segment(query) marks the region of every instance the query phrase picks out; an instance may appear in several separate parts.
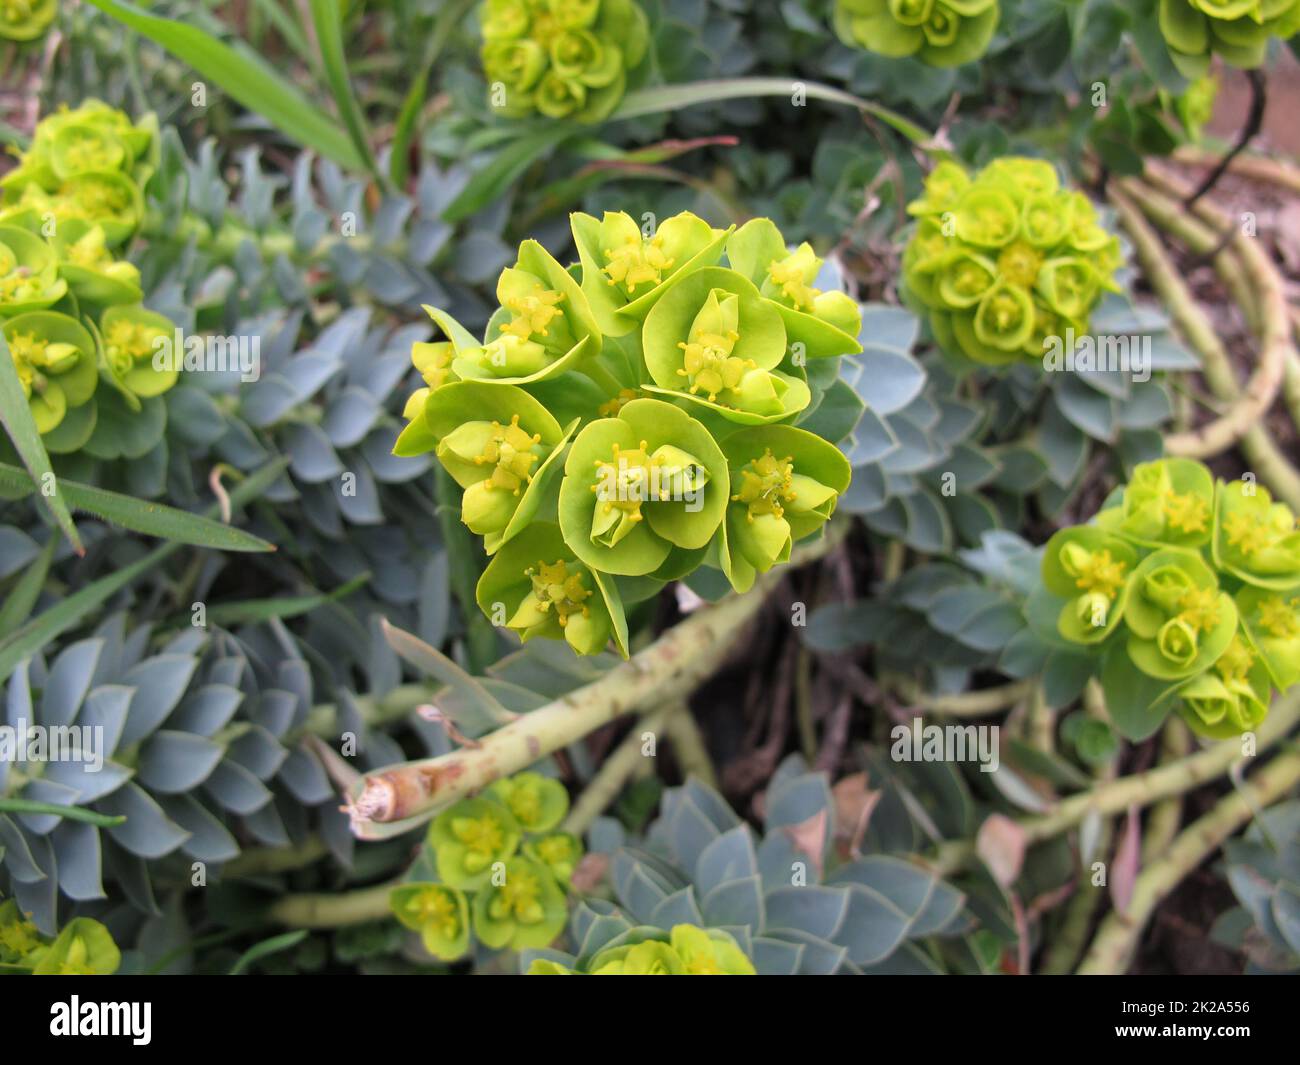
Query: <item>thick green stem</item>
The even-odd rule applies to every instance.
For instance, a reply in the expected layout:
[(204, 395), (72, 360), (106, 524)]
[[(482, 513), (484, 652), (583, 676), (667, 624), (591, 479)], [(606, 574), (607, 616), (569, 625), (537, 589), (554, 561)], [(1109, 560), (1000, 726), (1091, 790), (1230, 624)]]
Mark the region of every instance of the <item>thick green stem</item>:
[(943, 695), (926, 693), (911, 678), (898, 677), (890, 679), (889, 685), (909, 706), (941, 716), (962, 717), (981, 717), (1004, 711), (1033, 696), (1039, 684), (1036, 679), (1023, 680), (992, 688), (971, 692)]
[[(1113, 190), (1112, 199), (1142, 263), (1146, 276), (1169, 310), (1185, 339), (1201, 355), (1203, 375), (1215, 394), (1232, 404), (1232, 410), (1212, 424), (1216, 448), (1225, 436), (1238, 439), (1249, 462), (1277, 495), (1294, 507), (1300, 507), (1300, 473), (1292, 466), (1259, 422), (1258, 401), (1246, 401), (1232, 371), (1231, 360), (1211, 321), (1191, 294), (1153, 230), (1134, 206), (1135, 201), (1168, 231), (1196, 247), (1214, 239), (1211, 231), (1180, 214), (1177, 206), (1134, 183), (1125, 183), (1125, 193)], [(1205, 428), (1187, 433), (1179, 433), (1165, 441), (1168, 451), (1194, 455), (1198, 450), (1191, 443), (1210, 440)], [(1238, 256), (1225, 250), (1216, 259), (1224, 278), (1238, 274)], [(1252, 311), (1242, 307), (1249, 319)], [(1284, 351), (1284, 367), (1289, 359)]]
[[(1273, 264), (1251, 240), (1239, 237), (1232, 243), (1245, 280), (1260, 304), (1262, 333), (1258, 363), (1244, 391), (1239, 390), (1221, 343), (1210, 345), (1202, 355), (1207, 365), (1207, 379), (1218, 395), (1233, 402), (1229, 412), (1207, 424), (1166, 438), (1166, 449), (1169, 454), (1198, 458), (1214, 457), (1240, 442), (1277, 400), (1289, 358), (1295, 353), (1290, 341), (1291, 328), (1281, 278)], [(1209, 337), (1218, 338), (1207, 321), (1198, 322), (1188, 308), (1198, 308), (1176, 270), (1169, 264), (1154, 233), (1146, 226), (1131, 200), (1137, 200), (1142, 210), (1197, 251), (1210, 252), (1218, 242), (1217, 235), (1184, 216), (1179, 205), (1154, 194), (1138, 182), (1124, 182), (1122, 192), (1112, 188), (1111, 197), (1152, 281), (1169, 303), (1171, 312), (1177, 313), (1190, 342), (1202, 349)], [(1223, 252), (1215, 257), (1221, 273), (1233, 272), (1228, 257)]]
[(654, 734), (655, 750), (668, 721), (681, 715), (686, 708), (679, 702), (652, 712), (633, 724), (632, 728), (615, 749), (603, 761), (600, 767), (574, 803), (563, 825), (563, 830), (581, 836), (602, 813), (610, 806), (647, 757), (643, 752), (645, 741), (643, 737), (646, 732)]
[(1078, 972), (1082, 975), (1115, 975), (1125, 971), (1141, 934), (1157, 905), (1175, 889), (1177, 885), (1252, 817), (1254, 811), (1269, 804), (1285, 794), (1300, 781), (1300, 752), (1289, 752), (1279, 756), (1252, 776), (1243, 788), (1221, 800), (1210, 812), (1192, 824), (1173, 841), (1159, 860), (1146, 868), (1137, 878), (1128, 907), (1123, 913), (1113, 912), (1103, 922)]
[(269, 920), (289, 927), (327, 929), (381, 919), (390, 915), (389, 897), (392, 890), (404, 883), (400, 879), (370, 887), (343, 893), (286, 895), (272, 903), (265, 914)]
[[(1223, 740), (1187, 757), (1165, 765), (1075, 794), (1063, 800), (1048, 814), (1018, 819), (1028, 845), (1046, 841), (1076, 826), (1093, 810), (1105, 816), (1125, 811), (1131, 806), (1143, 808), (1173, 796), (1184, 794), (1221, 776), (1242, 758), (1240, 740)], [(1286, 736), (1300, 721), (1300, 688), (1278, 699), (1255, 734), (1255, 757)], [(936, 856), (927, 863), (945, 875), (957, 871), (969, 864), (975, 857), (974, 843), (963, 840), (942, 842)]]
[[(451, 803), (480, 791), (496, 780), (518, 771), (623, 715), (687, 696), (701, 681), (717, 669), (744, 634), (747, 625), (763, 606), (766, 592), (785, 575), (783, 568), (765, 575), (748, 594), (728, 597), (691, 615), (635, 655), (591, 684), (525, 715), (482, 738), (477, 747), (461, 749), (439, 757), (404, 763), (370, 773), (361, 778), (349, 793), (354, 832), (363, 839), (416, 827)], [(796, 552), (793, 564), (821, 556), (838, 543), (844, 528), (838, 523), (821, 539)], [(373, 834), (366, 827), (375, 822), (389, 827)]]

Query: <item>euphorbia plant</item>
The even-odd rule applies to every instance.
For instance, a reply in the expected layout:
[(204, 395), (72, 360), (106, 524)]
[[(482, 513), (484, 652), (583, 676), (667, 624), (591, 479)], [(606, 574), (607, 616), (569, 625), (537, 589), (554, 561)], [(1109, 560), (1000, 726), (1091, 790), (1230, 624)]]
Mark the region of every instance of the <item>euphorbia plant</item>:
[(425, 382), (410, 398), (396, 454), (434, 453), (464, 492), (460, 516), (493, 556), (477, 586), (477, 602), (494, 623), (521, 636), (563, 638), (579, 653), (596, 653), (610, 643), (626, 655), (628, 634), (618, 578), (634, 578), (639, 599), (703, 566), (715, 567), (740, 591), (790, 555), (792, 544), (819, 531), (849, 483), (849, 465), (831, 441), (797, 426), (837, 378), (835, 358), (860, 352), (861, 309), (847, 294), (816, 287), (824, 263), (807, 243), (791, 249), (770, 219), (723, 231), (687, 212), (667, 219), (653, 232), (644, 232), (625, 214), (607, 213), (602, 220), (578, 213), (571, 218), (579, 262), (566, 269), (534, 241), (524, 241), (516, 265), (504, 271), (496, 289), (501, 302), (480, 341), (443, 310), (427, 308), (446, 339), (414, 344), (411, 359)]
[(395, 888), (389, 895), (390, 908), (405, 927), (420, 933), (426, 951), (444, 961), (456, 960), (468, 952), (475, 937), (488, 948), (516, 950), (547, 947), (562, 931), (568, 916), (566, 893), (570, 878), (583, 852), (577, 836), (556, 830), (570, 808), (564, 785), (531, 771), (496, 781), (481, 797), (457, 802), (433, 820), (427, 835), (424, 863), (436, 871), (439, 882), (413, 881)]
[(22, 42), (34, 40), (42, 35), (53, 20), (57, 11), (56, 0), (8, 0), (0, 5), (0, 39)]
[(1106, 291), (1118, 291), (1114, 276), (1122, 261), (1118, 239), (1101, 225), (1095, 208), (1084, 194), (1061, 189), (1054, 166), (1042, 160), (1007, 158), (994, 161), (973, 177), (956, 162), (942, 161), (927, 178), (923, 196), (907, 207), (919, 222), (903, 256), (905, 298), (925, 312), (936, 337), (944, 351), (990, 366), (1027, 361), (1039, 363), (1049, 351), (1049, 339), (1087, 335), (1091, 314)]
[(649, 37), (647, 19), (634, 0), (486, 0), (478, 13), (484, 41), (481, 54), (491, 105), (510, 118), (539, 113), (550, 118), (592, 123), (609, 116), (622, 98), (629, 73), (645, 58)]
[(835, 30), (845, 43), (891, 57), (899, 58), (913, 56), (930, 65), (944, 67), (956, 66), (977, 59), (985, 53), (997, 28), (1000, 16), (999, 0), (836, 0), (834, 14)]
[(1143, 735), (1173, 706), (1202, 735), (1219, 738), (1254, 729), (1265, 718), (1273, 687), (1285, 692), (1300, 679), (1300, 538), (1294, 513), (1253, 482), (1215, 482), (1206, 467), (1190, 459), (1168, 459), (1138, 466), (1130, 483), (1098, 514), (1093, 524), (1061, 530), (1047, 543), (1042, 566), (1044, 593), (1030, 603), (1031, 622), (1044, 626), (1054, 616), (1053, 637), (1097, 654), (1102, 682), (1118, 724)]
[(1201, 77), (1208, 71), (1212, 55), (1217, 54), (1234, 66), (1248, 70), (1261, 66), (1266, 59), (1270, 38), (1288, 39), (1300, 31), (1300, 0), (1159, 0), (1159, 24), (1175, 66), (1188, 77)]

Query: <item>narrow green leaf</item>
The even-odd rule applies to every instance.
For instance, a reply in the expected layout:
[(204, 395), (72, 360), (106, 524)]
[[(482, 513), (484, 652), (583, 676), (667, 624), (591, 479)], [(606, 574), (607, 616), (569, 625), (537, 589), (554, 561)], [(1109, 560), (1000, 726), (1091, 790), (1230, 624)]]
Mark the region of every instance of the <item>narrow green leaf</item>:
[(342, 5), (336, 0), (310, 0), (310, 9), (325, 76), (354, 148), (371, 175), (379, 182), (383, 180), (377, 168), (367, 136), (365, 120), (349, 79), (342, 37)]
[[(182, 545), (172, 542), (159, 547), (135, 562), (79, 590), (30, 621), (0, 641), (0, 683), (7, 680), (19, 663), (37, 652), (50, 641), (79, 622), (117, 592), (143, 574), (157, 567)], [(281, 458), (263, 467), (236, 486), (230, 493), (230, 503), (232, 510), (260, 496), (281, 473), (288, 464), (288, 458)]]
[(76, 806), (66, 806), (17, 798), (0, 798), (0, 813), (33, 814), (46, 814), (58, 816), (73, 821), (83, 822), (99, 827), (112, 827), (125, 823), (128, 818), (118, 815), (107, 815)]
[(278, 32), (281, 37), (302, 60), (309, 65), (314, 64), (315, 58), (305, 34), (293, 15), (281, 5), (280, 0), (254, 0), (255, 7), (262, 12)]
[(247, 950), (229, 971), (229, 975), (241, 975), (255, 962), (289, 949), (299, 944), (309, 935), (309, 931), (304, 929), (286, 933), (272, 937), (257, 944)]
[(404, 188), (409, 176), (409, 163), (408, 156), (411, 142), (417, 131), (416, 125), (425, 102), (428, 84), (435, 63), (453, 28), (461, 22), (469, 9), (478, 0), (461, 0), (444, 5), (439, 11), (417, 74), (410, 86), (397, 119), (389, 164), (392, 183), (399, 190)]
[(65, 500), (50, 466), (50, 462), (35, 425), (4, 335), (0, 332), (0, 421), (36, 485), (49, 483), (54, 493), (48, 496), (42, 494), (61, 530), (79, 555), (85, 553)]
[(611, 121), (679, 110), (696, 104), (716, 102), (729, 99), (769, 96), (793, 97), (797, 89), (801, 89), (806, 96), (855, 108), (881, 120), (918, 146), (931, 147), (933, 139), (930, 133), (897, 113), (876, 103), (821, 83), (769, 77), (742, 77), (649, 87), (629, 92), (620, 105), (610, 117)]
[(454, 222), (466, 218), (497, 198), (527, 170), (535, 160), (578, 132), (575, 127), (554, 122), (535, 132), (525, 134), (510, 142), (484, 167), (475, 173), (472, 181), (443, 212), (443, 219)]
[(89, 0), (99, 9), (158, 44), (213, 82), (238, 103), (264, 117), (276, 128), (292, 140), (315, 150), (352, 170), (364, 169), (366, 164), (346, 134), (339, 129), (336, 121), (309, 101), (299, 90), (260, 60), (216, 39), (195, 26), (150, 14), (123, 0)]
[(328, 593), (290, 597), (269, 598), (220, 604), (209, 608), (207, 618), (209, 623), (228, 627), (233, 625), (263, 622), (274, 618), (282, 620), (308, 613), (330, 602), (345, 598), (368, 582), (372, 574), (365, 572)]
[[(276, 550), (274, 545), (256, 536), (218, 521), (161, 504), (139, 500), (130, 496), (63, 479), (58, 484), (68, 504), (75, 510), (87, 513), (129, 530), (175, 542), (216, 549), (243, 552), (264, 552)], [(0, 463), (0, 488), (16, 491), (36, 492), (36, 484), (27, 473), (19, 468)]]
[(26, 568), (7, 595), (0, 609), (0, 638), (7, 636), (29, 617), (38, 599), (51, 566), (58, 540), (57, 536), (51, 536), (33, 564)]

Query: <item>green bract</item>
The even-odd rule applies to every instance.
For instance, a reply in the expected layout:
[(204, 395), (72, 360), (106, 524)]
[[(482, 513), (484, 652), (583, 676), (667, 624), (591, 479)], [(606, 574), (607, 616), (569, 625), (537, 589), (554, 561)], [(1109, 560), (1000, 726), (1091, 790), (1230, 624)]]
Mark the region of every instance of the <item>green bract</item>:
[(1065, 639), (1079, 643), (1089, 644), (1102, 642), (1113, 632), (1123, 615), (1131, 585), (1130, 580), (1137, 561), (1137, 551), (1131, 546), (1097, 528), (1085, 526), (1061, 530), (1051, 538), (1044, 553), (1042, 568), (1043, 582), (1049, 591), (1068, 600), (1058, 617), (1058, 630)]
[(42, 35), (53, 20), (57, 11), (56, 0), (5, 0), (0, 6), (0, 39), (15, 41), (31, 41)]
[(489, 322), (483, 345), (466, 346), (452, 335), (455, 352), (451, 367), (460, 378), (498, 381), (504, 383), (525, 383), (547, 378), (578, 366), (579, 359), (598, 356), (602, 345), (601, 333), (581, 288), (556, 260), (536, 240), (521, 243), (517, 265), (503, 271), (496, 290), (501, 306)]
[(521, 855), (506, 861), (501, 876), (492, 878), (475, 896), (473, 904), (474, 928), (479, 940), (492, 949), (508, 948), (514, 950), (546, 947), (563, 929), (568, 918), (564, 892), (545, 865)]
[(420, 933), (424, 947), (431, 955), (445, 961), (452, 961), (461, 957), (468, 951), (470, 939), (470, 924), (468, 900), (462, 891), (442, 884), (430, 883), (413, 883), (394, 888), (390, 895), (390, 906), (397, 918), (404, 926)]
[(808, 359), (861, 352), (862, 348), (857, 339), (862, 323), (861, 308), (844, 292), (820, 290), (812, 286), (825, 263), (806, 242), (790, 253), (780, 232), (770, 219), (758, 218), (748, 222), (728, 238), (726, 247), (729, 264), (758, 286), (762, 295), (776, 303), (784, 323), (790, 348)]
[(1149, 546), (1201, 547), (1209, 543), (1214, 511), (1215, 489), (1212, 475), (1201, 463), (1187, 459), (1169, 459), (1138, 465), (1123, 493), (1121, 506), (1104, 509), (1096, 520), (1101, 527)]
[(727, 502), (729, 482), (726, 459), (707, 429), (678, 408), (660, 400), (638, 399), (625, 404), (616, 416), (592, 422), (576, 436), (567, 459), (559, 499), (560, 524), (564, 540), (581, 561), (599, 571), (630, 576), (654, 573), (675, 548), (694, 550), (706, 547), (721, 523)]
[[(727, 932), (719, 929), (704, 929), (690, 925), (680, 924), (672, 927), (667, 939), (648, 938), (603, 949), (591, 959), (587, 971), (592, 975), (756, 975), (753, 964)], [(537, 969), (535, 963), (529, 975), (551, 972), (547, 969)]]
[(1268, 490), (1252, 482), (1235, 481), (1229, 484), (1220, 483), (1214, 522), (1213, 553), (1216, 564), (1246, 583), (1266, 588), (1283, 589), (1300, 587), (1300, 536), (1296, 516), (1287, 505), (1274, 502)]
[(108, 249), (104, 231), (101, 226), (79, 219), (72, 219), (58, 226), (52, 241), (58, 259), (58, 272), (81, 302), (105, 306), (139, 303), (142, 297), (139, 270), (130, 262), (115, 259)]
[(38, 236), (28, 230), (12, 225), (0, 225), (0, 317), (18, 314), (28, 311), (47, 308), (62, 298), (67, 290), (67, 282), (60, 277), (56, 252)]
[(94, 408), (81, 414), (71, 413), (90, 405), (97, 384), (96, 347), (91, 334), (70, 316), (48, 311), (34, 311), (8, 319), (3, 324), (3, 332), (38, 431), (42, 434), (54, 433), (70, 416), (76, 421), (81, 438), (74, 447), (85, 441), (94, 425)]
[(171, 359), (164, 357), (173, 341), (175, 325), (163, 315), (139, 307), (113, 306), (104, 312), (99, 327), (103, 345), (104, 361), (110, 380), (126, 398), (129, 405), (138, 411), (139, 401), (163, 394), (175, 385), (179, 377), (178, 354), (173, 352)]
[(603, 332), (608, 336), (622, 336), (638, 328), (641, 321), (673, 282), (718, 261), (730, 230), (718, 230), (688, 211), (666, 219), (653, 235), (648, 237), (628, 214), (606, 212), (601, 220), (580, 212), (571, 215), (571, 225), (582, 269), (582, 289)]
[(834, 19), (835, 31), (846, 44), (864, 48), (885, 56), (899, 58), (913, 56), (933, 66), (950, 67), (976, 60), (986, 52), (998, 25), (1000, 14), (998, 0), (835, 0)]
[(851, 474), (849, 463), (838, 449), (811, 433), (789, 426), (759, 426), (737, 431), (721, 443), (732, 473), (731, 493), (720, 548), (721, 565), (736, 591), (748, 591), (758, 574), (789, 558), (792, 543), (816, 531), (832, 514), (840, 494), (847, 489)]
[(545, 832), (556, 827), (567, 813), (569, 805), (568, 793), (560, 782), (535, 772), (522, 772), (495, 782), (489, 788), (489, 794), (504, 804), (511, 811), (522, 830), (532, 833)]
[(105, 926), (91, 918), (77, 917), (67, 923), (54, 941), (35, 956), (34, 975), (112, 975), (122, 962), (120, 951)]
[(537, 636), (565, 640), (580, 654), (597, 654), (613, 639), (621, 654), (627, 656), (627, 630), (623, 609), (612, 580), (578, 560), (555, 524), (538, 523), (528, 526), (521, 535), (505, 546), (488, 564), (476, 588), (477, 603), (487, 616), (516, 632), (524, 642)]
[(431, 824), (428, 834), (428, 842), (435, 852), (438, 875), (449, 886), (464, 889), (478, 889), (487, 884), (493, 873), (494, 866), (505, 861), (515, 854), (521, 839), (520, 829), (512, 814), (501, 803), (485, 798), (461, 800), (441, 813)]
[(1125, 621), (1129, 629), (1128, 652), (1135, 665), (1147, 675), (1163, 680), (1176, 680), (1202, 673), (1217, 661), (1230, 644), (1238, 628), (1237, 610), (1230, 596), (1220, 590), (1216, 576), (1199, 555), (1174, 549), (1163, 549), (1145, 558), (1132, 576)]
[(488, 553), (493, 553), (532, 521), (541, 503), (546, 486), (560, 467), (558, 460), (574, 426), (565, 431), (538, 401), (520, 388), (453, 381), (428, 394), (421, 411), (416, 414), (398, 441), (397, 454), (414, 455), (434, 448), (441, 463), (464, 490), (461, 518), (472, 531), (483, 536)]
[(1300, 31), (1300, 0), (1159, 0), (1159, 25), (1175, 65), (1189, 78), (1201, 77), (1209, 70), (1211, 54), (1218, 54), (1231, 65), (1245, 69), (1257, 68), (1265, 62), (1270, 38), (1288, 39)]
[(650, 34), (646, 17), (634, 0), (486, 0), (479, 13), (484, 41), (481, 53), (491, 106), (512, 118), (538, 112), (549, 117), (589, 123), (601, 121), (615, 109), (624, 94), (628, 72), (638, 66), (644, 58)]
[(1119, 241), (1102, 227), (1092, 204), (1083, 194), (1061, 189), (1053, 166), (1043, 161), (1014, 157), (995, 160), (972, 178), (955, 162), (941, 162), (927, 178), (924, 195), (907, 208), (919, 221), (903, 255), (904, 297), (926, 312), (938, 342), (946, 351), (990, 366), (1043, 359), (1055, 342), (1088, 334), (1090, 316), (1105, 291), (1118, 291), (1114, 276), (1122, 262)]
[(644, 360), (658, 392), (684, 398), (709, 408), (731, 421), (749, 425), (785, 419), (806, 408), (810, 400), (809, 387), (793, 363), (778, 371), (787, 353), (787, 332), (776, 303), (763, 297), (752, 282), (735, 270), (711, 267), (695, 272), (672, 287), (647, 315), (643, 332)]
[(571, 833), (563, 832), (553, 832), (525, 842), (523, 849), (525, 855), (543, 864), (561, 885), (567, 885), (583, 856), (583, 847), (579, 838)]

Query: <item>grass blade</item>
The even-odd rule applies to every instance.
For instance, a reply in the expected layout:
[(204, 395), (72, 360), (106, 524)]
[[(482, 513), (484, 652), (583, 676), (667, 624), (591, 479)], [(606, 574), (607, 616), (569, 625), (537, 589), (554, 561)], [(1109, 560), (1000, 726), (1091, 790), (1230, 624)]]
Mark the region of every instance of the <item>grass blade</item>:
[(263, 622), (273, 619), (284, 620), (305, 614), (329, 603), (346, 597), (370, 581), (371, 574), (366, 571), (330, 592), (299, 596), (271, 598), (219, 604), (209, 608), (207, 614), (208, 624), (229, 627), (234, 625)]
[(309, 935), (309, 930), (303, 929), (274, 936), (255, 945), (241, 955), (229, 972), (229, 975), (242, 975), (248, 967), (257, 961), (289, 949), (297, 945)]
[(309, 101), (298, 89), (261, 61), (209, 35), (196, 26), (149, 14), (132, 4), (116, 0), (88, 0), (97, 8), (166, 49), (252, 112), (260, 114), (291, 140), (313, 149), (352, 170), (366, 169), (366, 164), (347, 135), (339, 129), (336, 121)]
[(645, 88), (629, 92), (615, 112), (609, 117), (611, 121), (677, 110), (697, 104), (733, 99), (766, 96), (792, 97), (798, 87), (809, 97), (856, 108), (881, 120), (918, 146), (929, 147), (933, 140), (932, 134), (895, 112), (876, 103), (821, 83), (784, 78), (762, 77), (738, 78), (710, 80)]
[[(264, 552), (276, 550), (274, 545), (256, 536), (218, 521), (165, 505), (136, 499), (130, 496), (67, 480), (59, 485), (69, 506), (78, 511), (87, 513), (128, 530), (167, 540), (201, 547), (240, 552)], [(34, 492), (37, 486), (29, 474), (19, 468), (0, 463), (0, 489)]]
[(11, 589), (0, 607), (0, 639), (10, 634), (29, 617), (38, 599), (51, 566), (58, 540), (58, 536), (51, 536), (33, 564), (27, 567)]
[(112, 827), (125, 823), (128, 818), (120, 815), (107, 815), (80, 807), (60, 805), (17, 798), (0, 798), (0, 814), (50, 814), (73, 821), (83, 822), (99, 827)]
[(534, 161), (578, 132), (574, 127), (554, 122), (535, 132), (525, 134), (510, 142), (484, 167), (475, 173), (470, 183), (443, 212), (444, 221), (456, 221), (466, 218), (496, 199), (528, 169)]
[(0, 332), (0, 421), (27, 469), (34, 485), (50, 485), (53, 494), (42, 494), (58, 525), (79, 555), (85, 553), (58, 482), (51, 469), (50, 462), (35, 425), (4, 335)]
[(461, 22), (469, 9), (478, 0), (461, 0), (444, 5), (439, 11), (416, 77), (411, 84), (397, 119), (389, 165), (392, 183), (399, 190), (405, 187), (409, 174), (409, 148), (416, 131), (416, 124), (425, 101), (428, 83), (435, 63), (453, 28)]
[(382, 185), (383, 178), (378, 169), (367, 136), (365, 120), (349, 79), (342, 37), (342, 5), (336, 0), (310, 0), (310, 9), (325, 77), (354, 148), (369, 173)]

